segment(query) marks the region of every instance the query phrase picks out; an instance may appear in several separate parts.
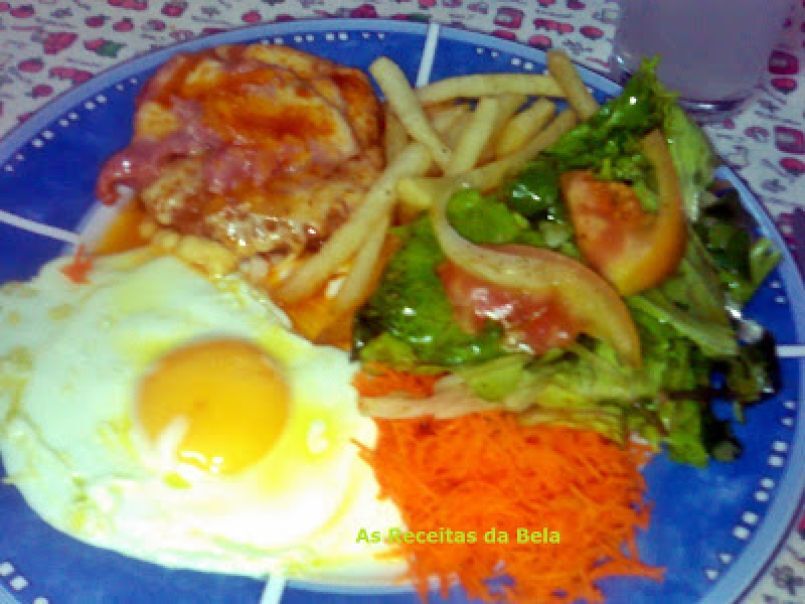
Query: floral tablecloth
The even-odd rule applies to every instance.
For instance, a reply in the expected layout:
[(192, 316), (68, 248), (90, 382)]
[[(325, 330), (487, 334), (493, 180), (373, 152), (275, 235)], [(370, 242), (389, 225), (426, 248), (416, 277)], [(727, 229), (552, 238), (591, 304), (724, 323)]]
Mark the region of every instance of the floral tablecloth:
[[(543, 49), (562, 48), (578, 61), (597, 71), (606, 72), (618, 6), (613, 0), (373, 0), (368, 2), (323, 0), (26, 0), (0, 3), (0, 137), (55, 96), (122, 61), (159, 47), (236, 27), (294, 19), (337, 17), (427, 20), (488, 33)], [(761, 197), (792, 248), (796, 248), (795, 223), (805, 221), (795, 210), (805, 205), (805, 9), (805, 1), (799, 0), (768, 64), (768, 68), (751, 104), (738, 116), (706, 128), (722, 157), (740, 174)], [(745, 602), (769, 604), (805, 603), (805, 518), (793, 531), (755, 590), (746, 597)]]

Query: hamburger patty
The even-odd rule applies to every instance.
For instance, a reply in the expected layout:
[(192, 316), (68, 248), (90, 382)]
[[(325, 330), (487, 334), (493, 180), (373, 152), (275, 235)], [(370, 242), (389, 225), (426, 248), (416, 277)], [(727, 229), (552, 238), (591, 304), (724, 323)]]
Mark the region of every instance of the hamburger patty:
[(106, 162), (98, 182), (97, 196), (108, 205), (133, 195), (158, 223), (184, 233), (213, 238), (243, 258), (258, 254), (284, 257), (315, 249), (351, 214), (382, 167), (380, 107), (366, 76), (362, 72), (284, 46), (226, 46), (187, 55), (178, 55), (159, 69), (138, 97), (132, 142)]

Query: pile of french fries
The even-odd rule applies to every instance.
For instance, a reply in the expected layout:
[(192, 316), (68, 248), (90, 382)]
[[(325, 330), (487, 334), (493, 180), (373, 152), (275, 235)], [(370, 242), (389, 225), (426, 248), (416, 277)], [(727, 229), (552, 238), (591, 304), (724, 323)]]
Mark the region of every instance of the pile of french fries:
[[(289, 275), (275, 294), (283, 304), (293, 304), (312, 296), (349, 263), (349, 268), (334, 295), (330, 309), (333, 320), (341, 320), (367, 300), (376, 279), (383, 245), (389, 227), (397, 220), (407, 220), (428, 209), (439, 196), (463, 186), (486, 191), (493, 189), (552, 144), (581, 120), (585, 120), (597, 111), (598, 105), (583, 83), (567, 55), (557, 50), (548, 54), (548, 73), (544, 75), (507, 73), (458, 76), (413, 89), (401, 69), (388, 58), (382, 57), (372, 63), (369, 70), (385, 96), (385, 126), (384, 143), (387, 167), (368, 192), (363, 203), (317, 252)], [(558, 113), (552, 98), (566, 98), (570, 107)]]

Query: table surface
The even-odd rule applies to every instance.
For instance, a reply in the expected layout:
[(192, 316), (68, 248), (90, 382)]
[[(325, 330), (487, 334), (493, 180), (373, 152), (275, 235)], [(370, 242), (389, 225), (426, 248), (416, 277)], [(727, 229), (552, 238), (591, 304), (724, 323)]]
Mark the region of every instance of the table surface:
[[(597, 71), (607, 73), (618, 6), (613, 0), (382, 0), (341, 2), (330, 0), (54, 0), (0, 1), (0, 138), (57, 95), (93, 77), (97, 73), (137, 55), (195, 37), (247, 25), (294, 19), (340, 17), (427, 20), (487, 33), (542, 49), (561, 48), (577, 61)], [(804, 250), (796, 250), (798, 241), (805, 247), (805, 64), (805, 0), (797, 0), (751, 103), (738, 115), (705, 128), (722, 158), (742, 177), (759, 196), (803, 266)], [(745, 599), (746, 603), (777, 604), (805, 603), (805, 519), (804, 515), (759, 584)]]

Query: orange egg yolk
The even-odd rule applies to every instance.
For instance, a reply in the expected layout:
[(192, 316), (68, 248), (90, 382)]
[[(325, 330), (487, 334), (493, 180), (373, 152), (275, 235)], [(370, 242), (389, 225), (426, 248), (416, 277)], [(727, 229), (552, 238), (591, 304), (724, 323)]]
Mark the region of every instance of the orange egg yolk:
[(234, 339), (220, 339), (199, 342), (174, 350), (163, 357), (141, 383), (137, 402), (139, 419), (150, 440), (156, 444), (168, 434), (169, 427), (181, 426), (181, 437), (175, 450), (176, 460), (199, 468), (213, 474), (234, 474), (257, 462), (271, 449), (281, 434), (289, 412), (289, 387), (273, 362), (256, 344)]

